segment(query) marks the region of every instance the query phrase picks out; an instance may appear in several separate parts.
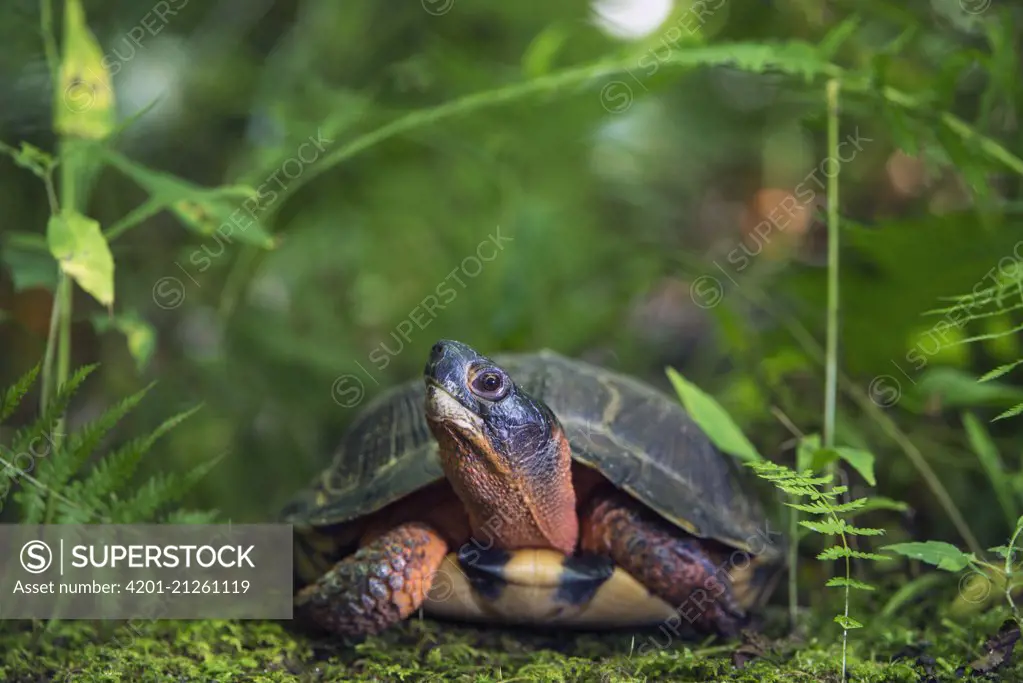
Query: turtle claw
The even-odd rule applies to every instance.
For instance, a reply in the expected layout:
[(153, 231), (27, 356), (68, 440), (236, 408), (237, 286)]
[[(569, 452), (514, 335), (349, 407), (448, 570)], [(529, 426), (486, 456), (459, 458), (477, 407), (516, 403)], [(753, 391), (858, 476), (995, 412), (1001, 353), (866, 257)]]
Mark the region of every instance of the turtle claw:
[(296, 596), (296, 611), (331, 633), (352, 637), (377, 633), (413, 614), (423, 602), (447, 550), (447, 544), (433, 528), (423, 523), (406, 523), (393, 529), (360, 548), (356, 553), (340, 561), (315, 582), (302, 589)]
[(731, 637), (735, 636), (746, 623), (746, 615), (736, 598), (728, 571), (722, 571), (711, 547), (704, 541), (666, 523), (634, 499), (617, 490), (607, 490), (594, 496), (587, 506), (582, 525), (582, 548), (589, 552), (607, 555), (654, 594), (673, 608), (675, 612), (700, 631)]

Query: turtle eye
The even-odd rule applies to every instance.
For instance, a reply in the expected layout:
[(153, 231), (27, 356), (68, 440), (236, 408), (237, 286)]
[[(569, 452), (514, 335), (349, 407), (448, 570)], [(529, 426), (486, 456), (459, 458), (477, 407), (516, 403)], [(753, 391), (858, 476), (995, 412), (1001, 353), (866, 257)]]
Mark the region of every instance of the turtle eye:
[(473, 392), (478, 396), (487, 400), (495, 401), (503, 398), (508, 392), (511, 383), (506, 378), (503, 374), (494, 370), (486, 370), (477, 374), (472, 380), (471, 385)]

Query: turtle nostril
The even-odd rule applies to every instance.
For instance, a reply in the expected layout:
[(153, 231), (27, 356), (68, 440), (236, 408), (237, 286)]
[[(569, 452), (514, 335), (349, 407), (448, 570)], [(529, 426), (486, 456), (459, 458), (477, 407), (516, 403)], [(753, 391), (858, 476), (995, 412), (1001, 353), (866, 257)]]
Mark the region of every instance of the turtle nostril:
[(442, 357), (447, 347), (443, 342), (438, 342), (434, 344), (431, 350), (431, 359), (436, 360)]

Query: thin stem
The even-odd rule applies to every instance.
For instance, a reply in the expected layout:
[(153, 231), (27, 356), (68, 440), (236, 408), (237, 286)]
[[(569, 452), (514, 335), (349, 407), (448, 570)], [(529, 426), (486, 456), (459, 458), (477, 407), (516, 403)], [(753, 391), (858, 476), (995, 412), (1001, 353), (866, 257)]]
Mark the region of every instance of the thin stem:
[[(835, 164), (837, 170), (828, 177), (827, 202), (828, 224), (828, 279), (825, 403), (823, 431), (823, 446), (829, 448), (834, 446), (834, 433), (836, 409), (837, 387), (838, 322), (839, 308), (839, 224), (838, 209), (840, 164)], [(828, 154), (831, 159), (838, 159), (839, 80), (831, 78), (826, 85), (827, 101)]]
[[(42, 372), (42, 377), (40, 411), (44, 413), (48, 406), (53, 386), (52, 367), (55, 354), (58, 325), (61, 307), (61, 302), (58, 292), (68, 277), (60, 270), (58, 289), (53, 298)], [(51, 215), (57, 216), (60, 211), (52, 176), (52, 169), (43, 178), (49, 204)]]
[[(788, 601), (790, 625), (790, 629), (795, 630), (798, 616), (798, 557), (799, 511), (791, 507), (790, 512), (788, 560), (789, 569), (788, 578), (788, 587), (789, 597)], [(798, 499), (793, 495), (793, 501)]]
[[(846, 535), (843, 530), (840, 535), (841, 535), (843, 546), (847, 552), (845, 556), (845, 563), (846, 579), (844, 601), (844, 616), (847, 624), (849, 617), (850, 591), (851, 569), (851, 559), (848, 552), (850, 550)], [(843, 623), (842, 664), (842, 681), (847, 681), (847, 655), (848, 629), (847, 625)], [(838, 516), (833, 514), (833, 518), (839, 523)]]
[(1017, 539), (1023, 529), (1023, 525), (1017, 525), (1016, 529), (1010, 540), (1005, 559), (1005, 596), (1017, 623), (1020, 623), (1020, 616), (1017, 608), (1012, 596), (1012, 591), (1013, 585), (1012, 580), (1012, 563), (1013, 553)]
[(60, 271), (58, 283), (58, 291), (54, 293), (52, 300), (51, 314), (42, 370), (40, 412), (44, 413), (50, 402), (51, 390), (53, 386), (52, 368), (55, 355), (58, 326), (60, 315), (61, 300), (58, 293), (67, 278), (66, 274)]
[[(57, 342), (56, 375), (53, 386), (55, 393), (67, 381), (70, 371), (72, 309), (73, 301), (73, 288), (71, 278), (62, 273), (55, 298), (55, 310), (59, 311), (59, 315), (54, 316), (59, 326)], [(61, 205), (67, 210), (76, 211), (76, 169), (74, 164), (65, 163), (60, 165), (60, 187)], [(61, 415), (58, 419), (52, 438), (55, 456), (60, 450), (65, 433), (66, 415)], [(56, 498), (48, 493), (46, 502), (43, 522), (47, 524), (51, 522), (55, 509)], [(50, 337), (48, 343), (47, 355), (51, 355), (50, 341), (52, 341), (54, 320), (51, 319)], [(67, 151), (67, 145), (62, 141), (60, 148), (62, 157)], [(48, 186), (48, 194), (52, 195), (52, 181)], [(56, 200), (51, 196), (51, 208)]]

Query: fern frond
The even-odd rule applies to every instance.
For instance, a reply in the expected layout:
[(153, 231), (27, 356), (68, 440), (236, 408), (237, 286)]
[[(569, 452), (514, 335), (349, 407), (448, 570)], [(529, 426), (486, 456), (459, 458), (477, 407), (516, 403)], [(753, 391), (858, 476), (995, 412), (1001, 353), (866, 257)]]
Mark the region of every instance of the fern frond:
[(835, 560), (848, 557), (850, 558), (876, 560), (876, 561), (891, 560), (890, 556), (855, 550), (840, 545), (836, 545), (826, 549), (817, 555), (817, 559), (822, 560)]
[(162, 436), (199, 410), (201, 406), (196, 407), (168, 418), (149, 434), (143, 437), (138, 437), (123, 445), (96, 464), (90, 474), (82, 483), (81, 495), (96, 503), (103, 501), (107, 495), (119, 491), (132, 479), (142, 458)]
[(830, 507), (823, 503), (817, 502), (808, 504), (790, 503), (783, 503), (788, 507), (792, 508), (799, 511), (811, 514), (826, 515), (831, 513)]
[(0, 423), (7, 419), (13, 413), (36, 380), (42, 364), (38, 364), (19, 378), (14, 385), (8, 388), (0, 399)]
[(817, 533), (828, 535), (835, 535), (840, 534), (847, 530), (847, 525), (841, 520), (829, 520), (818, 522), (814, 522), (806, 520), (800, 520), (799, 524)]
[(869, 591), (875, 590), (874, 586), (864, 583), (854, 579), (837, 576), (828, 580), (828, 581), (825, 585), (829, 587), (846, 587), (854, 589)]
[(16, 433), (9, 448), (15, 453), (30, 452), (35, 453), (33, 446), (34, 442), (46, 434), (51, 433), (65, 412), (74, 394), (87, 377), (97, 368), (97, 364), (82, 366), (64, 383), (59, 387), (43, 414), (32, 424)]
[(811, 514), (824, 515), (847, 512), (852, 512), (860, 510), (866, 507), (867, 499), (863, 498), (841, 503), (830, 503), (819, 501), (807, 504), (789, 503), (784, 503), (789, 507)]
[(156, 383), (152, 383), (140, 391), (124, 399), (95, 420), (85, 425), (68, 438), (62, 451), (54, 457), (44, 460), (39, 467), (38, 476), (41, 482), (53, 487), (59, 487), (63, 485), (83, 467), (98, 446), (103, 437), (129, 412), (136, 407)]
[(1018, 416), (1023, 413), (1023, 403), (1021, 403), (1007, 410), (995, 417), (992, 421), (996, 421), (1009, 418)]
[(866, 528), (853, 526), (846, 523), (845, 525), (844, 532), (849, 535), (870, 536), (876, 536), (883, 535), (886, 533), (884, 529), (872, 528)]
[(837, 615), (833, 620), (847, 630), (851, 630), (863, 627), (863, 624), (847, 616), (841, 615)]
[(986, 382), (1003, 376), (1011, 371), (1019, 365), (1023, 364), (1023, 358), (1014, 362), (999, 366), (980, 377), (977, 381), (980, 382)]
[(134, 523), (152, 518), (160, 510), (173, 503), (177, 502), (203, 477), (224, 458), (226, 453), (196, 468), (185, 477), (179, 477), (172, 474), (156, 474), (141, 486), (133, 497), (108, 507), (108, 516), (116, 523)]

